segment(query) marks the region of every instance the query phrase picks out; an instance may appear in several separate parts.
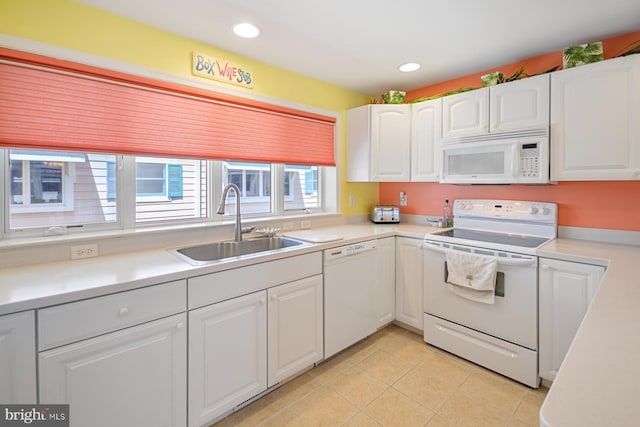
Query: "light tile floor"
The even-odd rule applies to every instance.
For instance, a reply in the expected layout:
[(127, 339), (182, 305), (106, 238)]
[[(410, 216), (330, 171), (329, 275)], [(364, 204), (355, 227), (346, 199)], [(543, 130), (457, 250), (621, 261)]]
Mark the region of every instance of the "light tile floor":
[(394, 325), (390, 325), (376, 334), (335, 356), (239, 411), (216, 423), (214, 427), (245, 426), (393, 426), (462, 427), (499, 426), (518, 427), (539, 425), (538, 411), (547, 392), (547, 388), (532, 389), (424, 343), (421, 336)]

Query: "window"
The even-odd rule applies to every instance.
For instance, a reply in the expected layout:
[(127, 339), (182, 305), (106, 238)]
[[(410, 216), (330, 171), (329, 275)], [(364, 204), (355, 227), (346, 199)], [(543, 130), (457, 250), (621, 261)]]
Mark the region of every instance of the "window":
[[(102, 229), (128, 229), (146, 225), (171, 224), (188, 221), (224, 221), (235, 214), (236, 197), (240, 197), (242, 215), (246, 217), (269, 217), (314, 212), (336, 212), (335, 203), (323, 197), (325, 190), (335, 194), (335, 168), (328, 167), (153, 157), (129, 156), (88, 153), (71, 153), (31, 150), (0, 149), (3, 185), (6, 198), (3, 211), (4, 235), (24, 236), (51, 235)], [(212, 202), (219, 203), (223, 187), (228, 183), (234, 183), (240, 188), (240, 194), (229, 193), (226, 202), (225, 216), (211, 214)]]
[(106, 179), (108, 163), (115, 163), (115, 156), (31, 150), (9, 150), (9, 206), (9, 229), (15, 230), (36, 227), (75, 226), (81, 225), (114, 223), (116, 219), (115, 202), (107, 197), (107, 183)]
[[(272, 203), (272, 165), (261, 163), (229, 162), (223, 162), (222, 183), (222, 187), (229, 183), (237, 185), (240, 190), (241, 213), (244, 215), (259, 214), (268, 214), (273, 212)], [(225, 208), (225, 214), (230, 215), (235, 215), (235, 194), (230, 192), (227, 198)]]
[(170, 158), (136, 157), (135, 162), (135, 171), (136, 192), (135, 197), (136, 211), (135, 222), (142, 223), (157, 221), (196, 220), (208, 218), (208, 187), (209, 172), (206, 161)]
[(18, 160), (11, 160), (11, 178), (12, 194), (11, 203), (15, 205), (30, 206), (36, 206), (42, 204), (63, 204), (63, 195), (68, 196), (67, 191), (63, 189), (64, 185), (63, 179), (66, 174), (64, 172), (65, 164), (62, 162), (49, 162)]
[(285, 172), (284, 179), (284, 206), (285, 210), (306, 209), (311, 209), (320, 207), (320, 203), (318, 195), (318, 182), (319, 176), (318, 172), (320, 168), (316, 166), (284, 165)]
[(138, 161), (136, 164), (136, 196), (138, 201), (147, 200), (170, 200), (177, 197), (182, 197), (183, 193), (182, 187), (183, 183), (182, 164), (148, 163)]

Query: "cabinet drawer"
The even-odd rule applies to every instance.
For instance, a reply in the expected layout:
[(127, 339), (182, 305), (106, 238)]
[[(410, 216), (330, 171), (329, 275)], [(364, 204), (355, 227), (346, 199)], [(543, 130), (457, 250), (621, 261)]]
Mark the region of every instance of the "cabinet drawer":
[(322, 273), (322, 252), (316, 252), (267, 262), (205, 275), (188, 279), (189, 309), (192, 309), (262, 290), (278, 285)]
[(186, 280), (180, 280), (163, 284), (56, 306), (39, 310), (38, 316), (39, 344), (40, 351), (66, 344), (181, 312), (186, 310)]

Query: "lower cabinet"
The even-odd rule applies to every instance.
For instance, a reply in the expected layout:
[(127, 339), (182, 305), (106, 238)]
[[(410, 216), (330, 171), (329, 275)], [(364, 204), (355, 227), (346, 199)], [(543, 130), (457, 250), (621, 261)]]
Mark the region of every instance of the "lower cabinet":
[(33, 310), (19, 313), (0, 316), (0, 403), (7, 404), (33, 404), (37, 403), (36, 386), (36, 350), (35, 327), (35, 318)]
[(424, 315), (423, 310), (424, 264), (422, 248), (422, 240), (413, 238), (396, 237), (396, 278), (395, 282), (396, 286), (396, 320), (419, 330), (423, 330)]
[(189, 312), (189, 425), (194, 426), (204, 425), (238, 404), (267, 389), (267, 301), (266, 291), (261, 291), (197, 309)]
[(239, 404), (303, 370), (323, 358), (323, 320), (322, 275), (317, 275), (189, 311), (189, 426), (207, 425)]
[(539, 265), (539, 373), (542, 378), (553, 381), (557, 373), (598, 287), (605, 270), (602, 266), (592, 265), (544, 258), (540, 258)]
[(376, 329), (381, 328), (390, 323), (395, 319), (395, 305), (396, 293), (395, 289), (396, 273), (396, 237), (389, 237), (377, 240), (378, 259), (377, 260), (377, 279), (374, 291), (374, 308), (376, 315)]
[(319, 275), (268, 289), (268, 386), (271, 387), (319, 361), (324, 357), (323, 346), (323, 275)]
[(182, 426), (186, 425), (186, 341), (187, 335), (186, 314), (182, 313), (42, 352), (39, 356), (40, 404), (66, 403), (70, 405), (70, 427), (92, 426), (97, 427)]

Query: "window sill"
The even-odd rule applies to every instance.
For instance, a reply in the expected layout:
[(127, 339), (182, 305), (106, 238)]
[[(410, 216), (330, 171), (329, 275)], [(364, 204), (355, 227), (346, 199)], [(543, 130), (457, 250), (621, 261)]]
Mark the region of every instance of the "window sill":
[[(0, 250), (7, 251), (25, 248), (62, 246), (67, 247), (71, 244), (81, 244), (89, 241), (93, 243), (104, 244), (99, 251), (100, 256), (139, 250), (157, 249), (160, 247), (169, 248), (192, 243), (195, 239), (199, 242), (206, 241), (222, 240), (233, 237), (233, 227), (236, 219), (182, 224), (160, 225), (146, 225), (135, 229), (119, 230), (109, 230), (68, 234), (52, 236), (36, 236), (8, 238), (0, 241)], [(300, 220), (314, 221), (313, 225), (317, 227), (332, 225), (340, 222), (342, 215), (338, 213), (312, 213), (274, 217), (242, 218), (242, 225), (254, 225), (258, 228), (263, 227), (276, 227), (281, 228), (281, 232), (285, 231), (300, 230)], [(62, 250), (53, 255), (54, 259), (42, 259), (37, 263), (60, 261), (69, 259), (69, 255), (66, 251)], [(292, 228), (284, 230), (283, 223), (291, 223)]]

